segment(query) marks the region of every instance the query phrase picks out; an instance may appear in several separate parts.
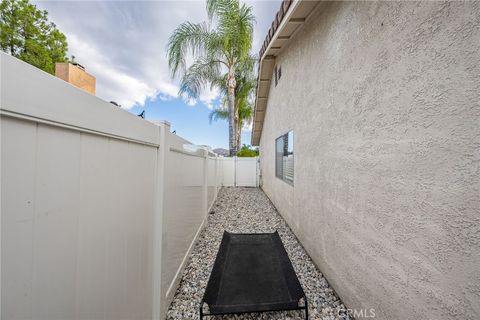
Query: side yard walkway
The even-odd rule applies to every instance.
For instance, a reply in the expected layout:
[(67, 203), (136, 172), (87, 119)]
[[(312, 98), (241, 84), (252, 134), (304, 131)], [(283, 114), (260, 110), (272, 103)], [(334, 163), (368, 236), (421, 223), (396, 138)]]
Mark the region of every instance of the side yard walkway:
[[(167, 320), (188, 319), (199, 319), (199, 304), (205, 289), (224, 230), (231, 232), (253, 233), (278, 231), (309, 301), (309, 311), (310, 319), (332, 320), (337, 319), (349, 319), (345, 307), (329, 286), (322, 274), (315, 266), (288, 226), (261, 189), (255, 188), (222, 188), (219, 192), (217, 200), (209, 217), (207, 225), (199, 237), (185, 270), (182, 280), (167, 314)], [(303, 312), (297, 311), (282, 312), (260, 313), (229, 316), (206, 317), (210, 319), (304, 319)]]

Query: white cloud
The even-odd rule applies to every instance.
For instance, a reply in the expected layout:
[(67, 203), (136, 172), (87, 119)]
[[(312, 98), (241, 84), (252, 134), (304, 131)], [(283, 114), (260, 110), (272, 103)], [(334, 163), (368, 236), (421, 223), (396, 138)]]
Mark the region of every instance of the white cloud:
[(127, 108), (137, 105), (143, 106), (146, 100), (150, 98), (154, 98), (159, 92), (166, 97), (175, 97), (178, 90), (168, 83), (165, 83), (158, 88), (124, 72), (113, 65), (109, 58), (87, 43), (83, 42), (74, 34), (69, 34), (69, 41), (70, 51), (75, 52), (78, 57), (81, 57), (81, 61), (88, 61), (87, 72), (93, 74), (97, 79), (97, 88), (98, 96), (108, 101), (112, 100)]
[[(138, 105), (143, 106), (148, 99), (170, 100), (177, 97), (178, 89), (178, 80), (171, 80), (166, 57), (166, 44), (171, 33), (179, 24), (185, 21), (200, 22), (206, 19), (205, 6), (204, 1), (142, 1), (138, 2), (112, 1), (90, 1), (82, 2), (58, 1), (36, 1), (39, 8), (48, 10), (50, 20), (55, 22), (60, 30), (66, 34), (69, 45), (69, 53), (76, 56), (76, 60), (86, 67), (87, 71), (97, 77), (97, 95), (108, 101), (113, 100), (128, 108)], [(280, 4), (279, 0), (273, 1), (247, 1), (248, 4), (253, 6), (257, 21), (254, 37), (254, 53), (257, 53), (268, 29)], [(210, 90), (206, 89), (197, 100), (188, 99), (186, 103), (191, 106), (200, 102), (210, 109), (219, 95), (218, 89)]]
[(209, 89), (211, 88), (207, 88), (200, 94), (199, 99), (202, 103), (204, 103), (208, 108), (209, 104), (211, 106), (213, 101), (217, 99), (219, 96), (219, 91), (217, 88)]
[(184, 101), (188, 106), (192, 107), (196, 106), (197, 102), (197, 99), (191, 98), (185, 98)]

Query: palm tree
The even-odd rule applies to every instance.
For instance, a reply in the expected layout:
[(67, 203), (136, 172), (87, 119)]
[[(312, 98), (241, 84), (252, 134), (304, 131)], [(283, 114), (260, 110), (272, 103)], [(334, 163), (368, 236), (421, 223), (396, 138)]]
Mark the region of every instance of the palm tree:
[[(253, 59), (250, 54), (252, 44), (253, 26), (255, 19), (252, 12), (252, 8), (244, 4), (240, 5), (239, 0), (207, 0), (206, 5), (209, 21), (197, 24), (185, 22), (175, 29), (168, 42), (168, 63), (173, 77), (181, 72), (182, 76), (179, 94), (192, 98), (198, 98), (201, 92), (209, 83), (211, 87), (220, 87), (222, 80), (227, 89), (226, 93), (229, 125), (229, 146), (231, 155), (236, 154), (238, 148), (235, 136), (235, 106), (236, 72), (238, 68), (244, 65), (252, 64)], [(186, 60), (192, 54), (194, 61), (187, 69)]]
[[(243, 65), (242, 68), (237, 69), (236, 77), (235, 100), (235, 107), (234, 105), (235, 112), (234, 121), (236, 130), (235, 131), (235, 140), (238, 148), (241, 144), (241, 133), (243, 128), (251, 123), (253, 114), (253, 106), (251, 102), (253, 98), (253, 93), (256, 86), (256, 82), (253, 71), (253, 65)], [(210, 113), (209, 117), (210, 123), (214, 120), (216, 121), (220, 119), (225, 120), (229, 120), (228, 104), (228, 100), (224, 98), (220, 107)], [(226, 93), (227, 89), (226, 85), (224, 85), (225, 81), (220, 80), (218, 85), (222, 93)]]
[[(253, 111), (253, 107), (249, 104), (241, 104), (238, 108), (238, 122), (237, 129), (235, 135), (236, 145), (240, 147), (241, 139), (241, 134), (243, 127), (250, 124), (252, 119)], [(224, 120), (228, 120), (229, 116), (228, 110), (222, 106), (222, 107), (212, 111), (209, 115), (210, 122), (220, 120), (218, 119)]]

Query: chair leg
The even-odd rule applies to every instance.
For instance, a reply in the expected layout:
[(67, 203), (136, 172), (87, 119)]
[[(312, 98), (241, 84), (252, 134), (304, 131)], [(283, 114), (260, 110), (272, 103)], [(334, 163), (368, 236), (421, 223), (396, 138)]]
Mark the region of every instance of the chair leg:
[(307, 320), (309, 319), (308, 310), (308, 304), (306, 296), (305, 299), (305, 319)]

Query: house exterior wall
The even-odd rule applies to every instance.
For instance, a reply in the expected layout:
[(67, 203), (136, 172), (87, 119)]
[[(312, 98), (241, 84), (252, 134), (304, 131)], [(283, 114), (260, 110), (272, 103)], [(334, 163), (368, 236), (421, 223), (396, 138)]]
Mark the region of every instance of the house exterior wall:
[[(480, 312), (480, 167), (480, 3), (408, 2), (337, 2), (322, 4), (275, 60), (282, 69), (282, 77), (276, 87), (272, 81), (260, 145), (262, 187), (346, 305), (355, 310), (374, 308), (377, 319), (478, 319)], [(294, 132), (295, 177), (293, 186), (275, 177), (275, 139), (292, 128)]]

